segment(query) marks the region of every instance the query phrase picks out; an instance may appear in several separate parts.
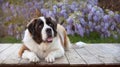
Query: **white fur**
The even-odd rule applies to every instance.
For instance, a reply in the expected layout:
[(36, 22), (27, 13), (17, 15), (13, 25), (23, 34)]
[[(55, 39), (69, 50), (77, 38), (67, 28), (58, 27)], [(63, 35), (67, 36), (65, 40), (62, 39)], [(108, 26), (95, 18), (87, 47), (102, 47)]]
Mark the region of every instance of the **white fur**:
[(25, 58), (30, 60), (30, 62), (39, 62), (40, 60), (34, 52), (31, 52), (27, 50), (25, 50), (22, 56), (22, 58)]

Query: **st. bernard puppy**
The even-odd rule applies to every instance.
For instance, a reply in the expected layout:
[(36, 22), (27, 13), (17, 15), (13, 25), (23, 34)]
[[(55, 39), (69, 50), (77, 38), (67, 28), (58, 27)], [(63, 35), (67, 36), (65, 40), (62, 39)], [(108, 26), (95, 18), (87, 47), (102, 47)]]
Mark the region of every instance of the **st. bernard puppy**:
[(20, 50), (19, 52), (19, 56), (23, 58), (29, 59), (32, 62), (39, 62), (40, 60), (40, 59), (44, 58), (46, 62), (54, 62), (56, 57), (57, 58), (58, 58), (63, 56), (65, 52), (65, 50), (68, 50), (71, 46), (71, 44), (68, 37), (67, 38), (67, 34), (64, 28), (64, 27), (59, 24), (58, 24), (51, 18), (43, 17), (43, 16), (41, 17), (32, 19), (28, 25), (27, 24), (27, 29), (25, 30), (25, 34), (23, 39), (22, 42), (23, 40), (23, 45)]

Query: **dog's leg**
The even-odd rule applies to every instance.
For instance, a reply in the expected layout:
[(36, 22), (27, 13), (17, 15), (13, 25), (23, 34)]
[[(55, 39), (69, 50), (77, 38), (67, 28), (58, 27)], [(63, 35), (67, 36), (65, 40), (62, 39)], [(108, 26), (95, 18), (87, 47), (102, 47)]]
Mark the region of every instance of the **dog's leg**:
[(68, 49), (69, 51), (72, 45), (68, 37), (66, 35), (66, 39), (65, 42), (67, 42), (63, 45), (65, 45), (65, 50), (67, 51)]
[(54, 62), (56, 57), (57, 58), (58, 58), (63, 56), (64, 54), (64, 49), (60, 50), (62, 49), (58, 49), (58, 50), (51, 51), (45, 59), (45, 61), (50, 62)]
[(18, 53), (18, 56), (21, 57), (22, 57), (22, 55), (25, 49), (26, 50), (30, 50), (23, 44)]
[(31, 63), (32, 62), (39, 62), (40, 60), (35, 53), (28, 50), (25, 50), (22, 55), (22, 58), (29, 59)]
[(64, 29), (64, 46), (65, 50), (69, 50), (71, 47), (72, 46), (70, 41), (67, 35), (67, 33)]

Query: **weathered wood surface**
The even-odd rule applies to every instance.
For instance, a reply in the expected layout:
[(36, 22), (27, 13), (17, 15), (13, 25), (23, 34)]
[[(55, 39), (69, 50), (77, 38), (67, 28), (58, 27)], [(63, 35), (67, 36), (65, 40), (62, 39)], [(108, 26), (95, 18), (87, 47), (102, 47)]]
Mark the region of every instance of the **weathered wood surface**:
[[(115, 64), (120, 65), (120, 44), (88, 44), (83, 47), (81, 47), (74, 45), (73, 48), (70, 49), (70, 51), (66, 51), (65, 56), (60, 58), (56, 59), (54, 63), (47, 63), (43, 60), (39, 63), (36, 64), (44, 65), (49, 64), (47, 65), (52, 64), (52, 65), (57, 64), (61, 64), (76, 65), (76, 64), (83, 65), (99, 64), (103, 65), (101, 64)], [(27, 64), (31, 63), (26, 59), (23, 59), (18, 57), (18, 53), (19, 49), (22, 44), (0, 44), (0, 65), (3, 64)]]

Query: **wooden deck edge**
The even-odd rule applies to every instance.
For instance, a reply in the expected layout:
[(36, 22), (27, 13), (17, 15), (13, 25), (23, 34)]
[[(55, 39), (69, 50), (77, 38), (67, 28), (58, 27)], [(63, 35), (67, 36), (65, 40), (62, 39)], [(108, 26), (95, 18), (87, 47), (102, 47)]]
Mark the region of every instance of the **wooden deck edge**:
[(27, 64), (0, 64), (0, 67), (17, 67), (15, 66), (19, 67), (23, 66), (22, 67), (24, 66), (25, 67), (44, 67), (49, 66), (54, 67), (52, 66), (58, 67), (56, 66), (60, 67), (58, 66), (68, 67), (66, 66), (73, 67), (79, 67), (77, 66), (84, 67), (115, 67), (113, 66), (118, 67), (120, 67), (120, 64), (71, 64), (73, 65), (67, 64), (40, 64), (31, 63)]

